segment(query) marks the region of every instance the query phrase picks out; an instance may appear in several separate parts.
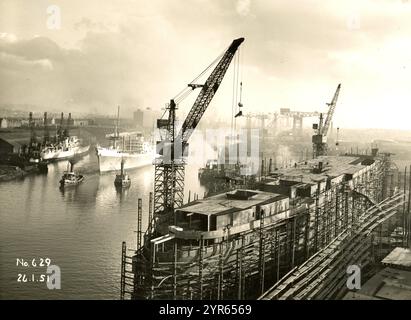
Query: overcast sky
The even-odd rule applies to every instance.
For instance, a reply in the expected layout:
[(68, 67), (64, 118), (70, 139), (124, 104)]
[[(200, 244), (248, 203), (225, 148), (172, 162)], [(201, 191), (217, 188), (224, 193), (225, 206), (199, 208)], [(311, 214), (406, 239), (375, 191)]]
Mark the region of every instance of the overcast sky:
[[(82, 111), (115, 113), (116, 105), (122, 105), (124, 110), (144, 108), (160, 109), (229, 45), (233, 39), (242, 36), (246, 38), (240, 49), (244, 112), (273, 112), (283, 107), (304, 111), (325, 111), (339, 82), (343, 84), (335, 115), (335, 125), (343, 127), (377, 127), (411, 129), (411, 1), (405, 0), (330, 1), (250, 0), (153, 0), (148, 1), (124, 0), (62, 0), (48, 1), (0, 0), (0, 103), (25, 103), (69, 111)], [(209, 119), (218, 115), (229, 119), (231, 111), (233, 72), (230, 68), (206, 115)], [(60, 8), (61, 24), (59, 29), (49, 29), (47, 8), (52, 3)], [(190, 106), (188, 102), (178, 110), (181, 118)]]

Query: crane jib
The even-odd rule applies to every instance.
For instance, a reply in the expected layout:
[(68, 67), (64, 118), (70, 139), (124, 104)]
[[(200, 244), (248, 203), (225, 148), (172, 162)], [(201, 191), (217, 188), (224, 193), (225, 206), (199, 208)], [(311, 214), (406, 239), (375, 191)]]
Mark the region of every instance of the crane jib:
[(230, 46), (227, 51), (233, 53), (235, 53), (238, 48), (242, 43), (245, 39), (243, 37), (233, 40), (232, 44)]
[(340, 83), (337, 87), (336, 91), (331, 102), (327, 105), (330, 107), (323, 127), (322, 128), (322, 132), (321, 132), (325, 137), (328, 133), (328, 130), (334, 113), (338, 98), (341, 87), (341, 85)]
[(244, 40), (244, 38), (238, 38), (233, 41), (223, 56), (206, 81), (186, 118), (176, 139), (176, 141), (186, 144), (189, 138), (196, 127), (208, 106), (218, 89), (233, 58), (238, 48)]

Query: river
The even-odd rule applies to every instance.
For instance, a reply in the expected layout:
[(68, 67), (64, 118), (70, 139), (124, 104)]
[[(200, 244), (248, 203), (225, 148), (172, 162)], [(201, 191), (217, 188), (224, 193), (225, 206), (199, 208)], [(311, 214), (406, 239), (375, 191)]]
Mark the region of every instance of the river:
[[(154, 168), (150, 166), (129, 171), (132, 182), (131, 187), (119, 194), (114, 187), (114, 173), (100, 175), (97, 170), (97, 158), (92, 152), (75, 165), (75, 169), (85, 175), (85, 181), (78, 186), (64, 192), (60, 191), (58, 182), (67, 166), (65, 161), (48, 165), (48, 175), (31, 175), (23, 179), (0, 184), (0, 299), (118, 299), (120, 294), (121, 243), (126, 240), (129, 248), (136, 248), (137, 198), (143, 198), (143, 231), (147, 225), (149, 191), (153, 190)], [(61, 273), (61, 290), (49, 290), (44, 282), (40, 282), (40, 274), (46, 274), (46, 266), (40, 267), (41, 259), (51, 259), (51, 264), (59, 266)], [(197, 181), (197, 167), (188, 166), (186, 172), (186, 193), (190, 190), (203, 196), (204, 190)], [(29, 263), (27, 267), (21, 265), (22, 259)], [(31, 266), (33, 259), (37, 266)]]

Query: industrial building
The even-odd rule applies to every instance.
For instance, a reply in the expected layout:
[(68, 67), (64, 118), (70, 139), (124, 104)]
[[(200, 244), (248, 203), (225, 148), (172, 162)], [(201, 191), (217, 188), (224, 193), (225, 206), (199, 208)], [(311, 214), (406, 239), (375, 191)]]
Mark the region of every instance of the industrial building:
[(23, 140), (18, 140), (4, 139), (0, 138), (0, 155), (13, 154), (11, 153), (17, 154), (23, 151), (23, 150), (27, 144), (27, 141)]
[(141, 127), (143, 126), (144, 120), (144, 112), (141, 110), (139, 109), (133, 112), (133, 119), (136, 125), (136, 126)]

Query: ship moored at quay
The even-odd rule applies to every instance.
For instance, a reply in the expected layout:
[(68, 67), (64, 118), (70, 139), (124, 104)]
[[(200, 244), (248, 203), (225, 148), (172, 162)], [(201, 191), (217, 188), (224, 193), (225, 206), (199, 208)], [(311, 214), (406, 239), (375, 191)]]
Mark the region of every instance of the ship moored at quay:
[(106, 135), (107, 140), (111, 143), (108, 147), (96, 146), (96, 153), (98, 160), (99, 173), (113, 171), (117, 171), (125, 169), (131, 169), (143, 167), (152, 164), (155, 156), (154, 151), (150, 142), (146, 141), (144, 135), (140, 132), (119, 132), (119, 125), (120, 107), (117, 108), (117, 120), (113, 133)]

